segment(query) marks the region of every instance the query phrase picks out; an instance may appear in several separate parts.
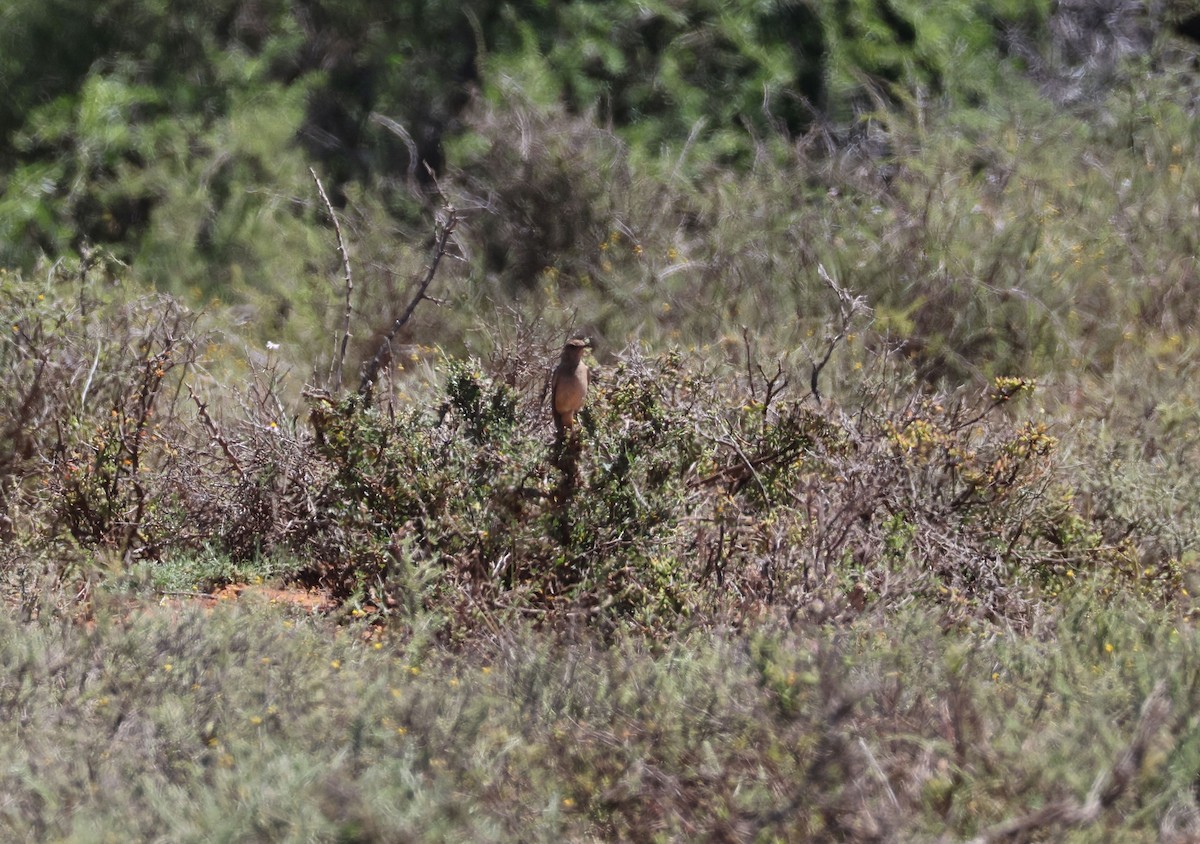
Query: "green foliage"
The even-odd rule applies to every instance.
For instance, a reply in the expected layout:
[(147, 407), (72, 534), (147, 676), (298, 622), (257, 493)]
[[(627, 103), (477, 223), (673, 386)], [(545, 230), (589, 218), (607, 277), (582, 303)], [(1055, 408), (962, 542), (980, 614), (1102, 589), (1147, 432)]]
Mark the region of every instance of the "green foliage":
[[(677, 594), (688, 587), (669, 554), (681, 516), (687, 512), (682, 483), (697, 447), (689, 427), (670, 420), (660, 374), (642, 365), (616, 373), (619, 386), (597, 398), (584, 423), (590, 430), (612, 433), (596, 442), (596, 455), (582, 467), (587, 494), (567, 499), (560, 481), (557, 486), (538, 429), (546, 432), (545, 419), (530, 419), (528, 400), (479, 370), (477, 363), (449, 363), (446, 396), (437, 418), (416, 408), (387, 417), (352, 400), (336, 405), (318, 404), (314, 412), (318, 454), (328, 460), (333, 474), (317, 501), (334, 532), (315, 544), (310, 534), (303, 541), (324, 560), (325, 581), (374, 587), (377, 605), (396, 602), (387, 574), (419, 560), (434, 560), (465, 589), (491, 595), (498, 587), (537, 603), (559, 601), (569, 589), (573, 601), (586, 606), (602, 602), (607, 612), (619, 615), (666, 608), (669, 616), (684, 609)], [(670, 409), (683, 397), (672, 390)]]
[(132, 567), (123, 579), (130, 587), (143, 590), (148, 588), (168, 596), (176, 595), (186, 597), (207, 593), (230, 584), (260, 584), (294, 576), (304, 568), (304, 562), (279, 555), (235, 560), (210, 548), (168, 554), (162, 559)]
[(469, 362), (449, 361), (446, 390), (451, 407), (466, 421), (466, 433), (475, 444), (480, 445), (501, 440), (510, 432), (517, 422), (517, 409), (519, 398), (514, 392), (502, 385), (489, 383), (479, 371)]
[(902, 92), (917, 90), (973, 107), (989, 101), (997, 89), (1014, 81), (1013, 69), (1000, 60), (1002, 43), (1009, 28), (1019, 24), (1034, 31), (1041, 30), (1049, 18), (1052, 4), (1046, 0), (1014, 0), (1002, 3), (955, 2), (932, 5), (910, 0), (841, 0), (823, 5), (822, 23), (829, 34), (830, 56), (827, 68), (831, 102), (836, 110), (861, 101), (863, 82), (882, 87), (885, 95), (905, 97)]
[[(339, 271), (327, 217), (306, 169), (320, 164), (355, 259), (362, 314), (378, 315), (381, 329), (410, 276), (421, 271), (422, 250), (404, 246), (429, 184), (420, 160), (432, 163), (448, 196), (470, 212), (462, 233), (471, 288), (459, 297), (469, 308), (494, 295), (494, 279), (533, 316), (577, 307), (605, 336), (725, 340), (728, 324), (746, 324), (765, 334), (766, 348), (801, 349), (829, 314), (815, 271), (823, 263), (878, 309), (882, 343), (902, 343), (933, 383), (1044, 369), (1069, 353), (1059, 347), (1067, 319), (1101, 332), (1089, 314), (1130, 313), (1152, 321), (1164, 298), (1186, 309), (1185, 265), (1168, 261), (1162, 290), (1115, 302), (1109, 273), (1137, 273), (1144, 236), (1185, 209), (1113, 207), (1115, 173), (1132, 171), (1129, 196), (1179, 196), (1158, 183), (1190, 147), (1185, 89), (1164, 79), (1113, 92), (1110, 122), (1093, 127), (1053, 111), (999, 54), (1050, 48), (1045, 3), (943, 4), (933, 11), (881, 0), (824, 4), (571, 4), (557, 8), (419, 3), (381, 19), (372, 4), (333, 7), (227, 2), (197, 12), (133, 0), (96, 12), (61, 2), (56, 9), (99, 27), (56, 74), (29, 70), (60, 55), (44, 43), (46, 6), (21, 2), (8, 9), (13, 54), (26, 57), (3, 72), (15, 109), (0, 151), (0, 263), (30, 268), (40, 255), (87, 254), (99, 244), (130, 267), (129, 277), (202, 302), (239, 304), (259, 339), (315, 349), (333, 321), (330, 289)], [(1097, 133), (1099, 167), (1056, 151)], [(473, 318), (456, 310), (426, 325), (458, 339)], [(1141, 150), (1143, 109), (1166, 127), (1155, 151)], [(1069, 352), (1103, 369), (1112, 336)], [(883, 80), (889, 92), (866, 110), (863, 92)], [(1071, 210), (1090, 218), (1080, 239), (1065, 215)], [(820, 138), (866, 154), (819, 152)], [(1157, 171), (1134, 167), (1136, 156), (1153, 154)], [(1111, 223), (1120, 218), (1146, 222), (1129, 232)]]
[[(531, 32), (519, 53), (495, 55), (488, 68), (488, 78), (502, 80), (522, 71), (533, 85), (550, 83), (557, 99), (582, 112), (596, 109), (599, 122), (616, 125), (635, 148), (652, 156), (696, 142), (704, 159), (749, 161), (752, 138), (782, 131), (798, 133), (812, 120), (812, 103), (822, 100), (821, 79), (825, 48), (817, 14), (804, 4), (759, 5), (706, 2), (681, 5), (661, 2), (650, 4), (577, 3), (565, 6)], [(535, 51), (543, 57), (540, 64), (530, 64), (529, 54)]]

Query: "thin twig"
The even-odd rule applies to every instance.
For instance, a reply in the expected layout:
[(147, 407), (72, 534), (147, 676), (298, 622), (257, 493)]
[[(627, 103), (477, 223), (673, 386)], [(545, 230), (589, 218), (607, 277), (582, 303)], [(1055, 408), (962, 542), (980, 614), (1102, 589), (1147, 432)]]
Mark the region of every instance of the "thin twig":
[(226, 458), (235, 471), (240, 479), (244, 481), (246, 477), (245, 471), (234, 454), (229, 443), (221, 433), (215, 422), (208, 413), (207, 406), (197, 395), (189, 383), (188, 390), (191, 398), (197, 407), (199, 417), (212, 438), (220, 447)]
[(743, 462), (759, 489), (763, 497), (764, 502), (770, 502), (771, 498), (756, 469), (754, 463), (745, 453), (733, 438), (733, 432), (730, 427), (728, 438), (713, 437), (713, 441), (719, 444), (725, 445), (731, 448)]
[(419, 158), (417, 146), (409, 132), (397, 121), (387, 116), (377, 112), (372, 112), (369, 116), (371, 121), (383, 127), (398, 137), (406, 145), (409, 157), (407, 172), (408, 184), (410, 188), (416, 184), (415, 175)]
[(331, 374), (335, 391), (340, 391), (342, 383), (344, 362), (350, 337), (353, 284), (351, 266), (340, 223), (323, 186), (314, 168), (309, 167), (310, 172), (334, 226), (344, 271), (345, 304), (343, 330), (340, 345), (340, 349), (335, 337), (335, 359), (331, 363)]
[(898, 810), (901, 808), (899, 802), (887, 776), (874, 754), (861, 735), (858, 739), (858, 743), (869, 765), (871, 770), (885, 789), (888, 797), (893, 807)]
[(101, 353), (101, 344), (98, 340), (96, 353), (81, 394), (80, 412), (81, 416), (86, 410), (86, 402), (98, 365)]
[(757, 402), (757, 397), (753, 369), (753, 356), (748, 327), (742, 325), (742, 334), (745, 351), (745, 362), (747, 373), (747, 378), (752, 400)]
[(850, 292), (836, 283), (822, 264), (818, 264), (818, 276), (839, 298), (839, 325), (837, 334), (828, 340), (825, 354), (820, 362), (813, 362), (810, 383), (811, 392), (816, 402), (820, 405), (819, 378), (821, 372), (829, 362), (836, 347), (847, 335), (855, 316), (861, 312), (871, 313), (871, 309), (866, 304), (866, 298), (859, 296), (853, 296)]
[(408, 321), (421, 301), (429, 298), (426, 293), (435, 276), (442, 259), (447, 253), (449, 243), (460, 218), (459, 212), (452, 206), (447, 204), (444, 208), (444, 219), (438, 220), (438, 232), (430, 262), (414, 296), (403, 313), (398, 317), (380, 343), (374, 356), (365, 368), (361, 378), (358, 391), (359, 395), (369, 401), (384, 356), (391, 347), (391, 342), (399, 331)]
[(747, 376), (752, 400), (758, 402), (755, 375), (755, 369), (763, 382), (765, 394), (762, 403), (762, 409), (763, 419), (767, 418), (773, 400), (789, 386), (789, 380), (784, 371), (782, 360), (776, 360), (777, 370), (773, 376), (768, 376), (762, 365), (753, 360), (752, 344), (747, 326), (742, 326), (742, 332), (745, 351)]

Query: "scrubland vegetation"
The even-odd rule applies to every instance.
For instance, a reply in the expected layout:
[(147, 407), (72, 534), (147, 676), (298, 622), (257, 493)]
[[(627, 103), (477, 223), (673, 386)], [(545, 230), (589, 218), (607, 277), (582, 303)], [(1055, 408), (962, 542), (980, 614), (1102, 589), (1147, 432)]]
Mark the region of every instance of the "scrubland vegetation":
[[(203, 5), (15, 1), (0, 14), (0, 559), (1, 833), (6, 840), (47, 841), (1191, 841), (1200, 836), (1200, 648), (1194, 596), (1200, 587), (1200, 408), (1197, 399), (1200, 189), (1194, 12), (1183, 4), (857, 0), (834, 3), (331, 4), (227, 1)], [(592, 386), (576, 442), (555, 448), (545, 379), (566, 337), (593, 338)]]

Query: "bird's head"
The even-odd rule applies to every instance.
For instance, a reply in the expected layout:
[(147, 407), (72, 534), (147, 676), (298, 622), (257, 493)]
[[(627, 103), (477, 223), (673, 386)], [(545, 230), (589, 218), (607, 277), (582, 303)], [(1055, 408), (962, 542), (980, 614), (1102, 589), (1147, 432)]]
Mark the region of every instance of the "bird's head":
[(585, 351), (592, 348), (591, 339), (583, 338), (574, 338), (567, 341), (563, 349), (562, 356), (563, 360), (567, 360), (575, 362), (580, 361)]

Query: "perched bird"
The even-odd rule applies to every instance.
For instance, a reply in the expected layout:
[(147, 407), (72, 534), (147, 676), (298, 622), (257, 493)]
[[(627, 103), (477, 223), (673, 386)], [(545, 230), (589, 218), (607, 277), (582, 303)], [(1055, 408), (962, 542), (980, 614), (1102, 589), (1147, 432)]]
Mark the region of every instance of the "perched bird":
[(576, 413), (582, 408), (588, 388), (588, 368), (582, 360), (585, 351), (592, 347), (588, 340), (575, 338), (568, 341), (563, 349), (560, 361), (553, 373), (551, 387), (552, 410), (558, 438), (562, 440), (566, 431), (574, 425)]

